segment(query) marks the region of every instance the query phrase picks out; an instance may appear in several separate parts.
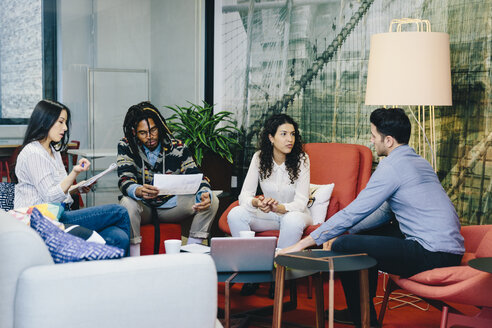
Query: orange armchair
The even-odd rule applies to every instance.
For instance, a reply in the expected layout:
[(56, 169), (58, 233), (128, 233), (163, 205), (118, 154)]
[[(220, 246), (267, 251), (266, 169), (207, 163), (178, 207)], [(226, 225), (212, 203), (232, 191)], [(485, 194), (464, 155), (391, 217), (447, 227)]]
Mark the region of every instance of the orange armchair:
[[(465, 241), (465, 253), (460, 266), (438, 268), (422, 272), (406, 279), (400, 278), (394, 275), (390, 275), (383, 300), (378, 321), (382, 325), (389, 297), (393, 290), (401, 288), (419, 296), (430, 304), (442, 311), (441, 328), (450, 327), (456, 325), (479, 327), (492, 327), (492, 299), (490, 295), (492, 288), (492, 274), (474, 269), (467, 265), (468, 261), (475, 258), (492, 257), (492, 225), (463, 226), (461, 232)], [(458, 310), (447, 304), (449, 302), (478, 306), (482, 310), (474, 317), (465, 316)]]
[[(329, 143), (309, 143), (304, 146), (305, 152), (310, 156), (310, 171), (311, 183), (316, 184), (324, 184), (335, 183), (335, 185), (330, 201), (326, 216), (325, 221), (334, 214), (345, 207), (354, 200), (361, 190), (364, 189), (371, 175), (372, 163), (372, 152), (368, 147), (360, 145), (351, 144)], [(221, 216), (219, 220), (219, 227), (224, 233), (231, 234), (227, 221), (227, 215), (233, 207), (238, 206), (238, 201), (234, 201)], [(257, 236), (278, 236), (279, 230), (272, 230), (257, 233)], [(319, 224), (308, 226), (304, 231), (304, 236), (306, 236), (319, 227)]]

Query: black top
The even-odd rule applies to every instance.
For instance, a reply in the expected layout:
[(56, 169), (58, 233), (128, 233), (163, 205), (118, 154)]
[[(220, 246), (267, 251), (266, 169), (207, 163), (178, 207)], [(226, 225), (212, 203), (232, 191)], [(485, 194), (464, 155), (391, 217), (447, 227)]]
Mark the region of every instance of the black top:
[(328, 257), (333, 260), (334, 268), (334, 272), (351, 271), (356, 271), (370, 268), (376, 265), (377, 261), (366, 254), (354, 253), (346, 253), (330, 251), (317, 251), (305, 250), (305, 251), (276, 256), (275, 263), (291, 268), (305, 270), (324, 271), (328, 271), (330, 270)]

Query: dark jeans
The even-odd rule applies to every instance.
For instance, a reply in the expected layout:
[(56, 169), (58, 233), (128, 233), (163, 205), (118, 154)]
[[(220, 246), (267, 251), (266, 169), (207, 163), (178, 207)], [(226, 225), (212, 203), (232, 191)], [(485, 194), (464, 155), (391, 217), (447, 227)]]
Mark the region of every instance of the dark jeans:
[(125, 254), (128, 254), (130, 233), (130, 222), (128, 213), (126, 209), (119, 205), (114, 205), (104, 205), (69, 211), (65, 211), (60, 218), (60, 222), (68, 224), (76, 224), (91, 230), (98, 232), (105, 241), (109, 245), (121, 248), (125, 250)]
[[(338, 237), (334, 242), (331, 250), (345, 252), (365, 253), (377, 260), (377, 265), (369, 270), (369, 289), (371, 322), (376, 322), (377, 316), (374, 307), (373, 299), (376, 294), (378, 278), (378, 270), (388, 273), (408, 277), (424, 271), (440, 267), (460, 265), (462, 255), (439, 252), (432, 252), (425, 249), (417, 242), (392, 236), (360, 235), (351, 234)], [(345, 272), (339, 274), (343, 286), (348, 308), (352, 319), (356, 325), (360, 325), (360, 303), (359, 272)]]

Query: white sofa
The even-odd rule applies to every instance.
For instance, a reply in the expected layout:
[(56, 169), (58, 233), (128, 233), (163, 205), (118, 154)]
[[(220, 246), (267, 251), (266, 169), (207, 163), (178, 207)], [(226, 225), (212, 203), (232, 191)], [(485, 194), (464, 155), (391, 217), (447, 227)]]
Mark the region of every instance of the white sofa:
[(0, 328), (50, 328), (103, 327), (107, 328), (142, 327), (222, 327), (217, 320), (217, 275), (213, 261), (208, 255), (196, 254), (158, 255), (113, 260), (58, 264), (54, 264), (47, 248), (41, 238), (29, 227), (24, 225), (0, 209)]

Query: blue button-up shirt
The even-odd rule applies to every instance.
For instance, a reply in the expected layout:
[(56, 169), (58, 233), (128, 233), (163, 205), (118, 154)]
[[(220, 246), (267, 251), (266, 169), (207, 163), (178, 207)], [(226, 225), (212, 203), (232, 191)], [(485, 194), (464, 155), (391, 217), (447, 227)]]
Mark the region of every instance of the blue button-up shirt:
[(352, 203), (325, 222), (317, 229), (310, 234), (318, 245), (345, 232), (367, 217), (360, 225), (365, 225), (364, 229), (378, 225), (382, 222), (389, 220), (391, 210), (398, 221), (402, 232), (408, 240), (415, 240), (426, 249), (433, 252), (444, 252), (458, 254), (464, 254), (464, 240), (460, 233), (460, 223), (454, 207), (443, 188), (430, 164), (407, 145), (401, 145), (392, 151), (386, 158), (382, 159), (366, 186)]

